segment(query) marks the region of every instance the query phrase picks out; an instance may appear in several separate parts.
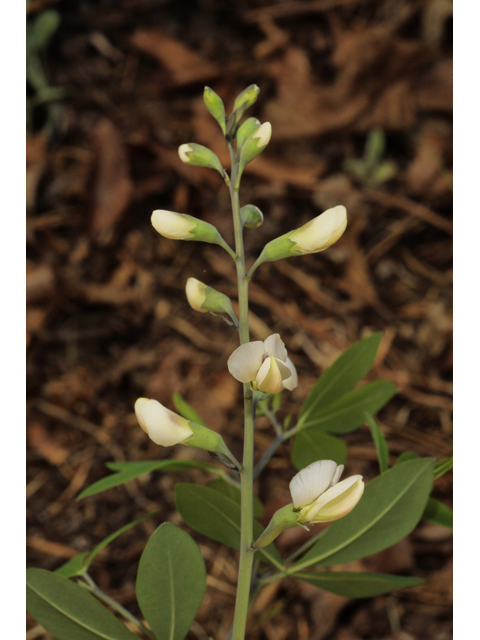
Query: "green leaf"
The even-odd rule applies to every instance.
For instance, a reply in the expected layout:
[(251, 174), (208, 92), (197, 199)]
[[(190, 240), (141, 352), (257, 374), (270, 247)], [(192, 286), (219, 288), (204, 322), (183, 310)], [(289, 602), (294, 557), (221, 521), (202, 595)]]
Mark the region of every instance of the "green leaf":
[(309, 417), (334, 402), (354, 387), (368, 372), (372, 367), (381, 339), (381, 333), (375, 333), (359, 341), (346, 350), (322, 375), (311, 390), (301, 410), (299, 417), (299, 425), (309, 421)]
[(323, 536), (288, 572), (292, 573), (310, 566), (329, 566), (360, 559), (388, 548), (410, 533), (414, 528), (422, 516), (433, 484), (433, 459), (422, 458), (403, 463), (384, 472), (366, 485), (364, 494), (352, 512), (343, 518), (332, 523)]
[(46, 48), (54, 34), (57, 30), (60, 24), (60, 16), (58, 12), (52, 9), (49, 9), (40, 13), (33, 24), (33, 29), (32, 29), (35, 46), (39, 51)]
[(397, 389), (392, 383), (383, 380), (366, 383), (361, 387), (347, 393), (333, 403), (321, 409), (316, 410), (310, 414), (307, 420), (298, 423), (298, 429), (315, 427), (320, 430), (338, 433), (346, 433), (352, 431), (362, 425), (365, 421), (365, 413), (375, 414), (396, 394)]
[(339, 572), (304, 572), (293, 575), (298, 578), (320, 588), (348, 598), (366, 598), (373, 597), (401, 589), (419, 586), (425, 584), (424, 580), (419, 578), (398, 576), (385, 574), (369, 573)]
[(60, 640), (138, 640), (138, 636), (135, 635), (93, 596), (80, 586), (64, 577), (41, 569), (32, 568), (27, 570), (27, 610), (46, 630)]
[(346, 444), (341, 439), (317, 429), (312, 428), (310, 429), (304, 429), (297, 433), (295, 437), (291, 454), (292, 464), (299, 470), (318, 460), (326, 459), (335, 461), (339, 465), (345, 463), (348, 449)]
[(366, 413), (366, 419), (369, 425), (373, 440), (376, 448), (380, 471), (382, 473), (388, 469), (389, 465), (389, 456), (386, 442), (382, 432), (379, 426), (373, 418), (373, 417), (370, 413)]
[(87, 551), (75, 556), (56, 569), (54, 573), (63, 577), (68, 578), (81, 575), (85, 571), (83, 569), (85, 560), (88, 555), (88, 551)]
[(205, 422), (202, 418), (183, 398), (179, 393), (175, 392), (173, 395), (173, 401), (176, 408), (180, 415), (186, 419), (194, 422), (206, 427), (207, 426)]
[[(241, 494), (240, 487), (237, 487), (219, 478), (206, 482), (206, 486), (207, 486), (218, 491), (233, 500), (240, 505), (241, 503)], [(253, 504), (254, 516), (257, 518), (262, 518), (264, 514), (264, 508), (262, 503), (258, 497), (253, 493)]]
[(418, 454), (411, 452), (405, 452), (398, 456), (398, 457), (395, 464), (401, 464), (408, 461), (419, 458)]
[(434, 478), (436, 479), (440, 477), (449, 471), (453, 466), (453, 457), (448, 457), (435, 463), (434, 470)]
[(370, 131), (367, 137), (365, 145), (364, 157), (367, 163), (371, 166), (376, 165), (385, 152), (385, 134), (381, 129), (375, 128)]
[(453, 513), (448, 507), (439, 501), (433, 498), (429, 498), (423, 514), (423, 518), (428, 521), (453, 530)]
[[(240, 507), (235, 501), (215, 490), (206, 486), (189, 483), (176, 483), (175, 488), (175, 504), (177, 509), (185, 522), (195, 530), (212, 539), (238, 550), (240, 546), (240, 530), (241, 514)], [(275, 546), (272, 544), (258, 552), (262, 555), (263, 560), (278, 567), (283, 567), (278, 551)], [(258, 539), (263, 532), (264, 528), (258, 520), (254, 520), (254, 525), (253, 529), (254, 539)]]
[(195, 468), (204, 470), (213, 473), (221, 477), (225, 475), (225, 471), (211, 464), (194, 460), (153, 460), (151, 461), (113, 462), (105, 464), (108, 468), (117, 472), (94, 483), (82, 491), (77, 498), (78, 500), (104, 491), (122, 484), (140, 476), (154, 471), (171, 472), (180, 472)]
[(204, 560), (197, 544), (186, 532), (170, 523), (162, 523), (150, 538), (141, 557), (138, 570), (136, 585), (137, 598), (141, 611), (157, 638), (172, 640), (184, 640), (187, 633), (202, 603), (206, 589), (206, 572)]

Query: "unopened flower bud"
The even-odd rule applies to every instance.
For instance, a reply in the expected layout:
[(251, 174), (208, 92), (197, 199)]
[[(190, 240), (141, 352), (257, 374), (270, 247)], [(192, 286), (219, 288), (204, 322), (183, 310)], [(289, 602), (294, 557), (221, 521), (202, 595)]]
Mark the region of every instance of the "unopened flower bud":
[(263, 215), (260, 209), (254, 205), (249, 204), (244, 206), (240, 209), (241, 220), (243, 225), (248, 228), (258, 228), (263, 222)]
[(293, 256), (319, 252), (325, 250), (339, 239), (344, 232), (347, 225), (347, 215), (346, 208), (341, 204), (324, 212), (298, 229), (289, 232), (273, 240), (266, 245), (258, 259), (250, 270), (249, 275), (263, 262), (274, 261)]
[(151, 219), (152, 225), (159, 234), (170, 239), (201, 241), (221, 245), (232, 257), (236, 257), (231, 249), (226, 243), (216, 228), (211, 224), (189, 215), (163, 210), (155, 210), (152, 214)]
[(228, 460), (231, 468), (241, 469), (241, 466), (227, 447), (222, 437), (217, 433), (195, 422), (188, 420), (164, 407), (160, 402), (146, 398), (138, 398), (135, 404), (135, 413), (140, 426), (155, 443), (162, 446), (172, 446), (180, 443), (209, 451), (222, 460)]
[(241, 109), (245, 110), (251, 106), (256, 102), (260, 90), (258, 86), (254, 84), (250, 85), (238, 95), (234, 103), (233, 112), (237, 111)]
[(272, 128), (270, 122), (265, 122), (258, 127), (245, 141), (240, 151), (240, 158), (239, 162), (241, 170), (252, 160), (262, 152), (269, 142), (272, 134)]
[(196, 310), (203, 313), (209, 312), (216, 313), (227, 313), (236, 323), (236, 317), (233, 310), (230, 298), (224, 294), (206, 285), (195, 278), (191, 277), (187, 279), (186, 288), (186, 293), (187, 299), (191, 307)]
[(237, 147), (238, 151), (242, 147), (247, 138), (257, 130), (260, 125), (260, 121), (256, 118), (252, 117), (249, 118), (239, 127), (236, 135)]
[(217, 170), (221, 175), (225, 179), (226, 173), (215, 153), (206, 147), (202, 145), (194, 143), (189, 143), (187, 144), (183, 144), (179, 147), (178, 152), (180, 158), (184, 163), (196, 166), (205, 166)]
[(225, 136), (226, 130), (226, 123), (225, 110), (223, 102), (221, 98), (210, 87), (206, 86), (204, 90), (203, 98), (207, 109), (212, 116), (213, 116), (220, 126)]

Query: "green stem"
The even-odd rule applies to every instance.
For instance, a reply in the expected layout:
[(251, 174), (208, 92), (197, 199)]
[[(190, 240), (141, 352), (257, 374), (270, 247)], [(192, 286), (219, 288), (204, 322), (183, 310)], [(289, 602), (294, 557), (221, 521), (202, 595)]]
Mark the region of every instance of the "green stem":
[(152, 631), (145, 626), (142, 622), (116, 601), (99, 589), (93, 580), (87, 573), (83, 573), (81, 577), (86, 581), (83, 582), (76, 583), (88, 590), (100, 600), (111, 607), (115, 611), (134, 624), (147, 636), (152, 640), (155, 640), (155, 636)]
[(262, 457), (257, 464), (254, 471), (254, 480), (257, 479), (260, 474), (276, 451), (279, 446), (283, 443), (284, 439), (284, 435), (280, 433), (265, 452)]
[[(232, 640), (244, 640), (249, 603), (254, 558), (253, 541), (253, 467), (254, 433), (253, 395), (249, 384), (244, 384), (244, 437), (243, 468), (240, 473), (241, 479), (241, 529), (239, 570), (233, 627), (232, 632)], [(231, 172), (230, 192), (234, 226), (238, 290), (239, 308), (239, 327), (240, 343), (245, 345), (249, 340), (248, 295), (248, 284), (249, 280), (246, 275), (245, 262), (245, 257), (239, 199), (239, 168), (233, 144), (230, 140), (228, 143), (232, 165)]]

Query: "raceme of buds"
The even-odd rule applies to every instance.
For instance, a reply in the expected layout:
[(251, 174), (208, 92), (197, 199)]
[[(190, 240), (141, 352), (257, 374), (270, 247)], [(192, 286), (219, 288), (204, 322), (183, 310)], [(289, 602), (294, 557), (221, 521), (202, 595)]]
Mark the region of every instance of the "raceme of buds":
[(263, 215), (260, 209), (254, 205), (249, 204), (244, 206), (240, 209), (240, 213), (241, 219), (243, 226), (250, 228), (258, 228), (263, 222)]
[(290, 491), (292, 496), (294, 508), (298, 513), (298, 523), (301, 524), (334, 521), (347, 515), (358, 503), (364, 491), (364, 485), (361, 475), (355, 475), (338, 482), (345, 466), (338, 466), (333, 460), (320, 460), (309, 465), (297, 473), (290, 483)]
[(273, 261), (293, 256), (319, 252), (325, 250), (339, 239), (344, 232), (347, 224), (347, 215), (346, 208), (341, 204), (324, 212), (298, 229), (289, 232), (273, 240), (266, 245), (261, 254), (251, 269), (250, 274), (263, 262)]
[(269, 142), (272, 134), (272, 128), (270, 122), (266, 122), (262, 124), (246, 139), (241, 148), (239, 161), (240, 171), (243, 171), (244, 167), (257, 156), (262, 152)]
[(238, 151), (250, 135), (259, 128), (260, 122), (257, 118), (251, 117), (246, 120), (238, 129), (236, 136), (237, 146)]
[(209, 312), (216, 313), (227, 313), (236, 323), (236, 317), (233, 310), (230, 298), (224, 294), (206, 285), (195, 278), (191, 277), (187, 279), (186, 288), (186, 296), (189, 303), (192, 308), (200, 312), (205, 313)]
[(358, 503), (364, 491), (364, 484), (360, 475), (355, 475), (342, 481), (338, 482), (344, 468), (343, 464), (339, 466), (332, 460), (321, 460), (311, 464), (296, 474), (290, 483), (290, 487), (293, 503), (287, 505), (275, 512), (268, 526), (259, 538), (253, 545), (254, 550), (263, 548), (269, 544), (283, 531), (297, 525), (304, 526), (308, 524), (322, 523), (336, 520), (348, 514)]
[(219, 434), (197, 423), (188, 420), (164, 407), (161, 403), (155, 400), (146, 398), (138, 398), (135, 404), (135, 413), (140, 426), (155, 443), (162, 446), (172, 446), (180, 443), (209, 451), (230, 468), (241, 469), (241, 466), (230, 451)]
[(156, 210), (152, 213), (151, 222), (156, 231), (161, 235), (170, 239), (188, 240), (201, 241), (220, 245), (232, 255), (232, 251), (214, 226), (195, 217), (185, 214), (163, 210)]
[(226, 173), (215, 153), (206, 147), (202, 145), (194, 143), (189, 143), (187, 144), (183, 144), (179, 147), (178, 152), (180, 158), (184, 163), (196, 166), (205, 166), (217, 170), (225, 179)]
[(293, 390), (298, 384), (298, 376), (294, 365), (288, 357), (285, 345), (278, 334), (273, 334), (264, 341), (256, 341), (243, 344), (234, 351), (228, 361), (228, 368), (233, 377), (244, 383), (251, 383), (253, 388), (269, 394), (277, 394), (283, 389)]
[(225, 110), (223, 102), (221, 98), (210, 87), (206, 86), (203, 93), (204, 102), (209, 113), (213, 116), (220, 126), (225, 136), (226, 130), (226, 123)]

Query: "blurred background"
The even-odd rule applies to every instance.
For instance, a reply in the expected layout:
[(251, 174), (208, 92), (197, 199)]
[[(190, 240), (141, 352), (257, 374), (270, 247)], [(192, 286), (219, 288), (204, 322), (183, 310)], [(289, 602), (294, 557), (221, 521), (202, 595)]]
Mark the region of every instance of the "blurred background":
[[(27, 371), (28, 406), (27, 553), (29, 565), (51, 570), (147, 511), (158, 508), (160, 513), (127, 532), (103, 551), (93, 565), (92, 576), (100, 587), (137, 614), (134, 586), (139, 557), (151, 532), (165, 519), (187, 528), (175, 511), (172, 488), (177, 481), (207, 482), (204, 472), (148, 476), (77, 503), (76, 495), (90, 483), (108, 474), (105, 462), (205, 455), (190, 448), (160, 449), (138, 427), (132, 408), (138, 396), (154, 397), (172, 409), (171, 395), (177, 390), (240, 456), (242, 434), (241, 387), (227, 372), (226, 360), (237, 345), (237, 336), (219, 319), (192, 311), (184, 295), (185, 280), (191, 275), (235, 298), (236, 278), (233, 263), (218, 246), (166, 241), (151, 228), (150, 213), (157, 208), (189, 213), (216, 225), (226, 240), (234, 243), (228, 192), (216, 172), (182, 164), (176, 150), (181, 143), (197, 142), (213, 148), (227, 168), (228, 158), (220, 130), (203, 105), (203, 86), (212, 86), (230, 110), (237, 94), (252, 82), (261, 87), (260, 97), (248, 114), (272, 123), (273, 137), (265, 152), (248, 166), (242, 182), (241, 204), (256, 203), (266, 220), (258, 230), (246, 230), (246, 246), (250, 264), (266, 242), (338, 204), (346, 205), (350, 222), (342, 239), (325, 253), (261, 265), (251, 286), (251, 336), (257, 340), (279, 331), (299, 372), (300, 386), (284, 398), (284, 413), (297, 413), (318, 375), (347, 347), (370, 332), (381, 331), (384, 335), (370, 379), (390, 379), (400, 391), (378, 416), (393, 461), (405, 450), (440, 459), (451, 454), (452, 364), (452, 2), (448, 0), (251, 0), (224, 2), (216, 0), (31, 0), (27, 5)], [(451, 635), (451, 531), (423, 521), (409, 538), (366, 561), (350, 563), (348, 569), (417, 575), (427, 580), (426, 586), (366, 601), (349, 600), (292, 580), (272, 583), (261, 594), (250, 615), (250, 640), (450, 639)], [(232, 622), (236, 577), (236, 553), (192, 532), (202, 550), (209, 573), (207, 595), (188, 638), (224, 638)], [(289, 500), (288, 483), (294, 473), (285, 444), (256, 485), (268, 516)], [(375, 449), (366, 426), (344, 437), (349, 446), (347, 474), (362, 473), (367, 481), (378, 474)], [(257, 420), (256, 458), (269, 446), (274, 434), (264, 419)], [(436, 481), (434, 496), (451, 507), (451, 472)], [(283, 553), (303, 542), (307, 534), (300, 527), (278, 539)], [(49, 638), (31, 618), (27, 620), (27, 639)]]

